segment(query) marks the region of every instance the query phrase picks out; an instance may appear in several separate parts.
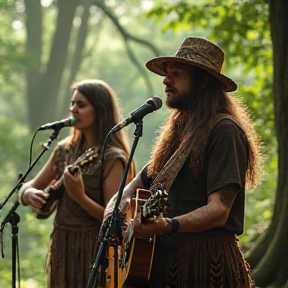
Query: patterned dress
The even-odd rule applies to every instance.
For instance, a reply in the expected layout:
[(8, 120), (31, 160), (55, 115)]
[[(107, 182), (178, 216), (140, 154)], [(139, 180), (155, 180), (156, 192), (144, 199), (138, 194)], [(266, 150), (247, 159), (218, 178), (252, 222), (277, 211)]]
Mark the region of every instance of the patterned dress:
[[(87, 286), (90, 270), (97, 256), (97, 238), (100, 230), (101, 222), (90, 215), (64, 191), (62, 197), (58, 200), (57, 211), (55, 218), (53, 230), (51, 234), (51, 238), (49, 256), (47, 265), (48, 281), (48, 287), (53, 288), (83, 288)], [(101, 160), (99, 156), (93, 163), (93, 165), (88, 165), (81, 168), (82, 175), (85, 187), (85, 193), (97, 203), (101, 203), (100, 180)], [(85, 151), (79, 149), (79, 142), (74, 144), (67, 150), (66, 148), (67, 138), (58, 144), (54, 152), (54, 163), (57, 174), (62, 175), (66, 166), (75, 162)], [(105, 151), (104, 165), (109, 160), (119, 158), (124, 164), (126, 163), (124, 151), (114, 147), (110, 147)]]

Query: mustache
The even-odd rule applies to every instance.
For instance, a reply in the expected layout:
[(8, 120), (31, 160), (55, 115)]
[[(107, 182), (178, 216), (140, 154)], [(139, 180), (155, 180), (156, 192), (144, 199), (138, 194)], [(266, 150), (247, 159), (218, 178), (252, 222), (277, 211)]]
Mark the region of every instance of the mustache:
[(166, 86), (165, 90), (166, 94), (168, 92), (174, 92), (178, 90), (176, 89), (171, 86)]

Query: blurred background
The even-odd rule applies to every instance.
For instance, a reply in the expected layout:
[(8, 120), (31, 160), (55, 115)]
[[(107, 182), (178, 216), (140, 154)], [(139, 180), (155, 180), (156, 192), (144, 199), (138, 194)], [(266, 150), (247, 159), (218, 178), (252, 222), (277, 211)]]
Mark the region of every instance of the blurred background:
[[(196, 36), (208, 38), (222, 47), (226, 55), (223, 72), (239, 84), (236, 96), (241, 98), (249, 108), (257, 130), (261, 135), (266, 155), (265, 174), (261, 185), (247, 192), (245, 232), (240, 238), (240, 245), (246, 254), (258, 238), (268, 227), (273, 214), (277, 176), (277, 142), (275, 137), (272, 90), (272, 47), (268, 17), (268, 4), (264, 1), (206, 1), (110, 0), (0, 0), (0, 170), (0, 203), (3, 203), (18, 182), (19, 173), (26, 173), (31, 156), (33, 162), (42, 151), (52, 132), (51, 130), (41, 131), (34, 135), (36, 131), (41, 125), (68, 117), (72, 83), (84, 79), (98, 78), (104, 80), (115, 90), (122, 108), (122, 119), (155, 94), (163, 100), (163, 108), (143, 118), (143, 135), (140, 139), (134, 156), (137, 172), (148, 159), (157, 131), (167, 115), (162, 78), (149, 72), (145, 67), (145, 62), (158, 55), (174, 55), (185, 36)], [(20, 217), (18, 239), (21, 274), (21, 287), (41, 288), (46, 287), (46, 276), (44, 272), (53, 217), (46, 220), (37, 220), (31, 210), (19, 206), (17, 212)], [(4, 258), (0, 259), (0, 287), (12, 287), (12, 267), (11, 252), (12, 246), (11, 225), (7, 224), (2, 234)], [(56, 141), (52, 143), (50, 150), (43, 155), (29, 174), (27, 180), (33, 177), (46, 161), (58, 141), (69, 133), (69, 127), (61, 130)], [(0, 212), (0, 223), (4, 219), (16, 200), (15, 192)], [(131, 144), (133, 141), (134, 125), (130, 125), (126, 128)], [(29, 149), (33, 139), (32, 156)]]

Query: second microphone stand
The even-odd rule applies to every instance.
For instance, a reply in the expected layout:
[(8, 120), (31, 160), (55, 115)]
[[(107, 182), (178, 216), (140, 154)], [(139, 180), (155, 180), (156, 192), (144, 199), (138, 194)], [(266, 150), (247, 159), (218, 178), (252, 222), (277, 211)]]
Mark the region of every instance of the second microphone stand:
[[(103, 236), (100, 240), (99, 250), (98, 251), (95, 262), (91, 270), (88, 282), (88, 288), (104, 288), (106, 283), (106, 279), (105, 272), (109, 265), (107, 257), (109, 246), (109, 235), (111, 230), (116, 231), (119, 241), (122, 242), (121, 221), (121, 217), (119, 207), (122, 197), (128, 174), (135, 151), (140, 137), (142, 137), (143, 129), (143, 121), (141, 120), (136, 123), (136, 128), (134, 134), (134, 139), (133, 143), (129, 157), (128, 162), (125, 168), (123, 177), (120, 185), (115, 204), (109, 224), (107, 229), (103, 232)], [(117, 247), (114, 247), (114, 287), (110, 288), (118, 288), (118, 251)]]

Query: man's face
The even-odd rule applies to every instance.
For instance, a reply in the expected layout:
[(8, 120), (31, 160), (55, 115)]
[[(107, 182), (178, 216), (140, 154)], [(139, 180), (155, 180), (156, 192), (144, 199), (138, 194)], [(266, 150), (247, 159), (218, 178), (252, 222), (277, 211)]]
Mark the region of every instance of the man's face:
[(191, 101), (193, 98), (193, 92), (192, 87), (194, 74), (194, 70), (192, 65), (176, 62), (168, 62), (165, 69), (167, 74), (164, 79), (162, 83), (166, 86), (165, 88), (165, 92), (167, 96), (166, 105), (171, 108), (176, 108), (180, 110), (186, 110), (190, 105)]

